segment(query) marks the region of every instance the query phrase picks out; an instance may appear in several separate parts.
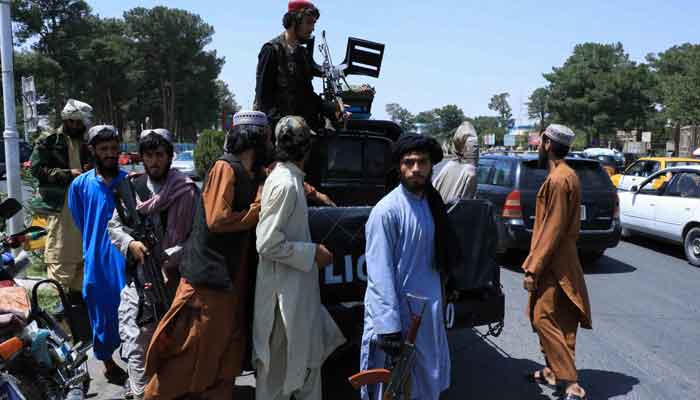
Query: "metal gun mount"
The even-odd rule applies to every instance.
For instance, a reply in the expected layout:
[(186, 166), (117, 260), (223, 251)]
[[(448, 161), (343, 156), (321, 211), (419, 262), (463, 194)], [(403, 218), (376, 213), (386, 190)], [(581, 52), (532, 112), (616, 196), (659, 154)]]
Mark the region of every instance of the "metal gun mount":
[(374, 95), (373, 89), (367, 85), (363, 85), (360, 90), (353, 90), (347, 82), (345, 78), (350, 75), (359, 75), (379, 78), (384, 54), (385, 45), (378, 43), (351, 37), (348, 40), (345, 58), (343, 62), (337, 66), (333, 64), (329, 46), (328, 47), (324, 30), (321, 36), (321, 42), (318, 46), (324, 61), (319, 65), (313, 58), (313, 51), (315, 43), (315, 38), (310, 39), (306, 44), (311, 63), (317, 71), (321, 71), (324, 81), (324, 95), (327, 100), (339, 101), (350, 107), (350, 111), (357, 117), (364, 116), (368, 119), (371, 109), (371, 105)]
[[(378, 78), (380, 74), (385, 48), (384, 44), (379, 43), (353, 37), (349, 37), (347, 45), (345, 58), (341, 64), (337, 67), (345, 76), (352, 75), (360, 75)], [(321, 65), (316, 62), (313, 57), (313, 50), (315, 47), (315, 36), (304, 43), (307, 48), (311, 63), (319, 69), (322, 69)], [(325, 38), (325, 30), (322, 33), (322, 39), (324, 43), (319, 45), (328, 48)], [(325, 58), (323, 48), (321, 51)]]

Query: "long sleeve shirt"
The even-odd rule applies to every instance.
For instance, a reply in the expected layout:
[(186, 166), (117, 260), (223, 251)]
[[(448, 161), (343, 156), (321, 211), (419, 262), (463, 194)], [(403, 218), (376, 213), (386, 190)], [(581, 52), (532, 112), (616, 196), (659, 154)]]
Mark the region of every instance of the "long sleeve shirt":
[(287, 342), (287, 369), (283, 384), (285, 393), (290, 393), (303, 386), (307, 369), (321, 368), (323, 361), (346, 340), (320, 300), (319, 273), (314, 261), (317, 246), (311, 241), (307, 205), (303, 187), (304, 174), (295, 164), (280, 162), (267, 179), (263, 187), (260, 217), (256, 232), (257, 240), (256, 246), (260, 257), (257, 273), (255, 299), (255, 312), (253, 332), (254, 360), (260, 361), (264, 368), (268, 368), (270, 361), (270, 349), (269, 340), (273, 327), (275, 311), (279, 307), (285, 327)]
[[(405, 337), (411, 322), (408, 294), (427, 298), (423, 319), (416, 338), (416, 361), (412, 370), (412, 398), (439, 400), (440, 393), (449, 387), (450, 377), (450, 359), (443, 313), (441, 278), (435, 267), (435, 227), (427, 199), (418, 197), (400, 185), (381, 200), (373, 209), (366, 225), (366, 240), (367, 288), (364, 301), (365, 307), (364, 329), (361, 352), (361, 370), (385, 367), (385, 354), (373, 343), (378, 335), (400, 332)], [(419, 312), (421, 305), (411, 302), (412, 312)], [(365, 387), (362, 391), (363, 400), (370, 397)]]
[(121, 290), (125, 285), (125, 260), (121, 253), (113, 246), (107, 231), (107, 225), (113, 214), (115, 206), (112, 190), (127, 176), (122, 170), (107, 185), (94, 169), (74, 179), (68, 190), (68, 202), (75, 224), (82, 234), (85, 265), (83, 293), (90, 312), (89, 313), (93, 330), (93, 344), (96, 357), (101, 360), (110, 359), (113, 352), (119, 345), (120, 341), (118, 331), (118, 308)]

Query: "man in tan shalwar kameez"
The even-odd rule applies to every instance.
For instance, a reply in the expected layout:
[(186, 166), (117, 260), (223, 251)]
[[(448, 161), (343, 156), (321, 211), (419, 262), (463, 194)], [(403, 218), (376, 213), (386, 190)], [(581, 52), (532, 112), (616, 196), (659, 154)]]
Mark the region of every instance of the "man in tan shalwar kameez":
[(550, 125), (542, 135), (540, 146), (540, 166), (549, 168), (548, 176), (537, 194), (535, 222), (530, 253), (522, 267), (525, 272), (524, 287), (530, 292), (528, 312), (533, 328), (537, 332), (547, 367), (529, 376), (533, 381), (552, 385), (561, 383), (565, 388), (565, 400), (579, 400), (585, 398), (585, 391), (579, 386), (575, 360), (576, 333), (579, 323), (583, 328), (592, 329), (591, 314), (587, 290), (576, 246), (580, 228), (581, 185), (576, 174), (563, 159), (567, 155), (575, 134), (567, 127), (560, 125)]

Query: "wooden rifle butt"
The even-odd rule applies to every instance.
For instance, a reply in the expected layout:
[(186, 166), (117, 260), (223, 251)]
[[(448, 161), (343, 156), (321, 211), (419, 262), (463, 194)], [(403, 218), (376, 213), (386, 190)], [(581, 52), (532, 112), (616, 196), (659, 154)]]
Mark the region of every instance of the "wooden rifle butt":
[(391, 373), (388, 369), (372, 369), (370, 370), (362, 371), (348, 378), (349, 383), (351, 384), (354, 389), (359, 389), (364, 386), (377, 384), (382, 383), (386, 384), (390, 381)]

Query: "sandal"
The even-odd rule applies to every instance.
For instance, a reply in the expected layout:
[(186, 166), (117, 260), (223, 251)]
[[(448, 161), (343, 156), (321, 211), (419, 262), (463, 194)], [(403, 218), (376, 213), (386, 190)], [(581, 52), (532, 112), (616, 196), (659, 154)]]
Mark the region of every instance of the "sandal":
[(121, 368), (117, 366), (105, 370), (104, 376), (108, 383), (119, 386), (123, 386), (128, 378), (128, 374)]
[(528, 382), (549, 386), (557, 386), (555, 382), (555, 384), (550, 384), (546, 378), (544, 376), (544, 369), (542, 369), (527, 374), (526, 373), (525, 378)]

